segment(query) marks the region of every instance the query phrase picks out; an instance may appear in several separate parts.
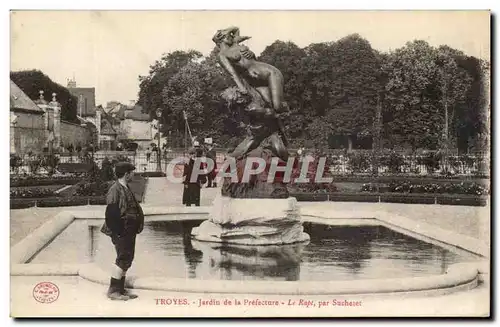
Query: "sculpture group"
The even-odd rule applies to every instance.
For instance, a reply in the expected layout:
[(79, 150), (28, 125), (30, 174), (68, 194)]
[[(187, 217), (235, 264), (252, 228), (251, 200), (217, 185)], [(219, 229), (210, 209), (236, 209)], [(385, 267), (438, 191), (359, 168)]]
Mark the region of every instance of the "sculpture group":
[[(193, 230), (192, 234), (196, 240), (251, 245), (288, 244), (309, 241), (309, 235), (303, 232), (300, 216), (295, 198), (290, 197), (286, 185), (278, 175), (269, 182), (268, 178), (269, 168), (273, 159), (277, 158), (282, 163), (286, 163), (289, 157), (285, 132), (281, 118), (289, 110), (283, 98), (283, 75), (276, 67), (257, 60), (255, 54), (246, 46), (241, 43), (251, 37), (241, 35), (238, 27), (231, 27), (216, 32), (212, 39), (218, 48), (218, 58), (221, 65), (232, 78), (236, 85), (225, 92), (227, 102), (236, 104), (243, 110), (246, 121), (247, 137), (229, 154), (235, 160), (239, 178), (238, 182), (232, 181), (229, 177), (224, 179), (221, 194), (215, 201), (209, 219)], [(256, 157), (264, 159), (267, 164), (267, 168), (244, 183), (241, 179), (247, 158)]]

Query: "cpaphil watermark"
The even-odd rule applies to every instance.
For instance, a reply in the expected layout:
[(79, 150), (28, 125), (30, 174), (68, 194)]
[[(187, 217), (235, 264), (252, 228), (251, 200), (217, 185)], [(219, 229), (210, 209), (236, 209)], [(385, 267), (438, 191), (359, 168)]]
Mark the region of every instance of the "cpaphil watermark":
[(54, 302), (58, 299), (60, 292), (58, 286), (51, 282), (40, 282), (34, 287), (33, 292), (33, 296), (35, 300), (41, 303), (50, 303)]
[[(310, 157), (302, 157), (300, 158), (290, 157), (286, 163), (274, 157), (269, 163), (265, 159), (258, 157), (247, 157), (240, 173), (241, 179), (238, 176), (238, 169), (236, 160), (232, 157), (228, 157), (217, 170), (216, 179), (230, 178), (233, 183), (248, 183), (252, 176), (259, 175), (267, 170), (267, 183), (274, 183), (277, 173), (282, 174), (281, 181), (285, 183), (290, 183), (295, 172), (293, 183), (331, 183), (333, 178), (324, 176), (328, 169), (326, 166), (327, 157), (321, 157), (317, 159)], [(206, 175), (212, 173), (216, 166), (214, 161), (210, 158), (204, 157), (198, 157), (194, 159), (190, 182), (195, 183), (201, 175)], [(168, 180), (173, 183), (183, 183), (183, 177), (174, 175), (177, 166), (186, 164), (186, 157), (178, 157), (171, 160), (167, 165), (166, 175)], [(316, 163), (313, 179), (310, 178), (310, 168), (312, 163)]]

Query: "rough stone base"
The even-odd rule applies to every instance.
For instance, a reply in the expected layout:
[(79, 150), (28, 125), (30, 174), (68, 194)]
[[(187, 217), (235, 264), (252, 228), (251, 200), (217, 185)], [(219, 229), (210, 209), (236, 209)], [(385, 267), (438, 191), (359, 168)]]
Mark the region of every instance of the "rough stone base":
[(214, 201), (209, 220), (205, 221), (198, 227), (193, 228), (192, 235), (196, 240), (220, 243), (228, 243), (244, 245), (268, 245), (289, 244), (309, 241), (309, 235), (304, 233), (300, 215), (295, 198), (279, 199), (237, 199), (221, 196)]

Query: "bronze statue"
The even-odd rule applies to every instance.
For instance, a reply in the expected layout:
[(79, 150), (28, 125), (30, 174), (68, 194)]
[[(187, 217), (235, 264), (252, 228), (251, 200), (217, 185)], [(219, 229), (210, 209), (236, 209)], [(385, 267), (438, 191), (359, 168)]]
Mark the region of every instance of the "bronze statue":
[(248, 126), (249, 136), (230, 154), (237, 159), (240, 159), (261, 145), (267, 139), (267, 146), (276, 156), (285, 161), (288, 159), (287, 142), (282, 123), (279, 117), (287, 108), (283, 100), (283, 75), (276, 67), (257, 60), (255, 54), (246, 46), (239, 43), (251, 37), (241, 36), (238, 26), (217, 31), (212, 39), (219, 49), (218, 59), (223, 68), (230, 74), (237, 86), (238, 96), (246, 105), (245, 109), (250, 122)]

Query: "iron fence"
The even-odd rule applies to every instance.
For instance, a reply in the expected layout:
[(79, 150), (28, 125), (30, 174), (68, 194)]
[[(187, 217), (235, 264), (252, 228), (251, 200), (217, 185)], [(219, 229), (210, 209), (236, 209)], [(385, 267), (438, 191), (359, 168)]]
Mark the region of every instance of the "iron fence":
[[(438, 151), (430, 151), (418, 153), (413, 153), (393, 151), (387, 152), (375, 152), (371, 150), (357, 150), (349, 152), (340, 150), (324, 151), (304, 150), (300, 156), (310, 156), (313, 160), (324, 156), (329, 170), (333, 175), (374, 175), (397, 174), (408, 174), (418, 176), (441, 175), (480, 176), (489, 176), (490, 162), (489, 152), (478, 152), (471, 154), (445, 156)], [(62, 163), (84, 163), (94, 161), (100, 168), (104, 159), (111, 160), (115, 159), (127, 160), (135, 165), (140, 172), (167, 171), (167, 166), (173, 159), (186, 156), (186, 151), (182, 149), (171, 149), (161, 152), (161, 168), (159, 164), (158, 152), (153, 151), (149, 152), (143, 151), (100, 151), (94, 152), (84, 151), (77, 153), (66, 152), (54, 154), (56, 165)], [(36, 174), (48, 174), (48, 169), (42, 164), (35, 165), (49, 154), (39, 154), (27, 153), (11, 155), (11, 174), (29, 175)], [(220, 167), (227, 153), (227, 149), (217, 149), (217, 163)], [(293, 156), (297, 155), (295, 151), (291, 151)]]

